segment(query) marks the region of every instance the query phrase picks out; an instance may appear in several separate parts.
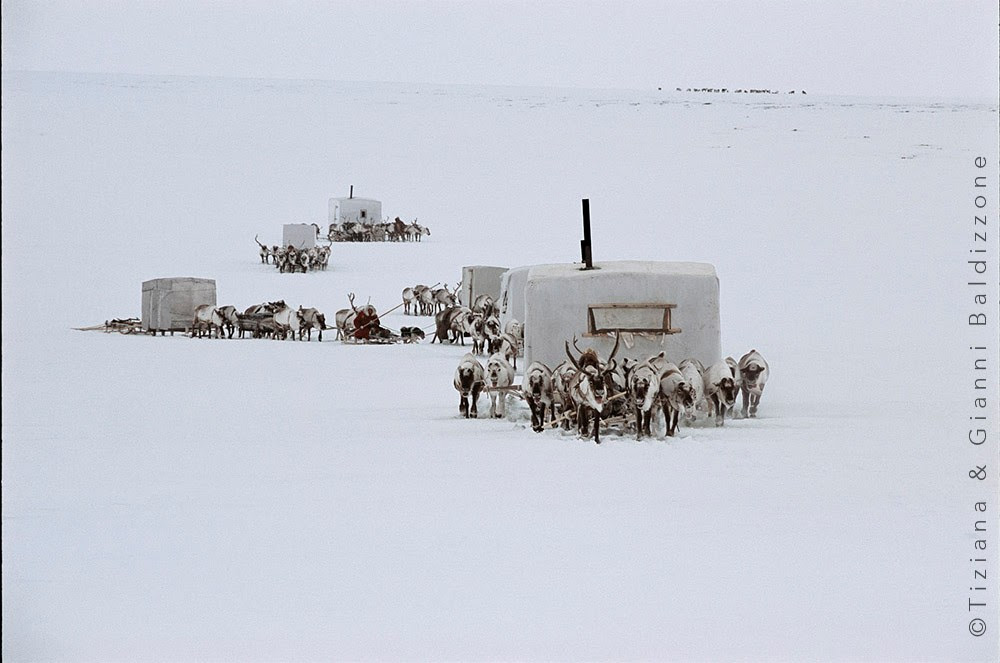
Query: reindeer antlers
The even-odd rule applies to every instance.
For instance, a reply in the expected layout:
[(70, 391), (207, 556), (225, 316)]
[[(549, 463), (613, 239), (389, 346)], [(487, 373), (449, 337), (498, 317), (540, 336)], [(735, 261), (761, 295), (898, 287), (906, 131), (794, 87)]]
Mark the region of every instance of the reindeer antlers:
[(614, 358), (616, 354), (619, 349), (621, 340), (621, 334), (620, 330), (616, 330), (616, 340), (615, 345), (608, 359), (608, 363), (610, 364)]
[[(620, 347), (621, 336), (620, 332), (616, 332), (616, 341), (611, 353), (606, 362), (603, 362), (604, 370), (613, 370), (616, 365), (615, 357)], [(577, 343), (577, 337), (575, 334), (572, 342), (573, 346), (582, 357), (585, 355), (592, 356), (599, 363), (601, 363), (593, 349), (588, 349), (586, 352), (580, 349)], [(565, 345), (567, 354), (573, 362), (575, 366), (579, 367), (578, 363), (572, 356), (569, 349), (569, 341), (565, 341)]]
[[(577, 370), (581, 370), (579, 364), (576, 359), (572, 355), (569, 345), (569, 341), (565, 341), (565, 350), (567, 355), (569, 359), (573, 365)], [(575, 344), (575, 336), (574, 338), (574, 346)]]

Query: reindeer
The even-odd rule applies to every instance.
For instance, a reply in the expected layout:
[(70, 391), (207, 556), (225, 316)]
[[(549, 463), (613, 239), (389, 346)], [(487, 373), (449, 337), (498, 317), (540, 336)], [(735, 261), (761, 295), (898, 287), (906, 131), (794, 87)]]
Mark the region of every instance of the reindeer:
[(224, 322), (222, 317), (213, 305), (206, 304), (196, 307), (192, 324), (192, 338), (201, 338), (204, 334), (210, 337), (214, 329), (217, 338), (221, 338), (221, 332)]
[(720, 361), (708, 368), (705, 374), (705, 386), (706, 396), (710, 405), (710, 415), (714, 410), (716, 421), (716, 426), (723, 426), (724, 424), (726, 410), (733, 407), (737, 397), (739, 386), (731, 366), (725, 361)]
[(268, 264), (268, 260), (273, 255), (270, 249), (265, 245), (259, 242), (257, 235), (255, 235), (255, 242), (259, 245), (260, 249), (259, 253), (263, 264)]
[(298, 263), (300, 268), (303, 273), (307, 273), (309, 268), (313, 261), (313, 255), (308, 251), (300, 251), (298, 257)]
[(617, 417), (621, 417), (626, 418), (629, 413), (627, 394), (627, 383), (623, 365), (617, 363), (605, 374), (606, 384), (609, 395), (602, 413), (602, 418)]
[(472, 311), (465, 307), (455, 306), (446, 309), (435, 315), (436, 332), (430, 343), (436, 340), (442, 344), (446, 338), (451, 344), (459, 340), (464, 347), (464, 337), (466, 333), (471, 333), (470, 318)]
[(478, 355), (486, 353), (486, 338), (484, 332), (484, 321), (482, 315), (477, 313), (472, 313), (469, 317), (469, 323), (473, 345), (472, 353)]
[(413, 241), (420, 242), (424, 235), (430, 236), (430, 230), (417, 224), (416, 219), (406, 227), (406, 236), (409, 241)]
[(481, 313), (486, 318), (490, 317), (499, 313), (496, 309), (494, 299), (488, 294), (482, 294), (475, 298), (472, 306), (472, 310)]
[(424, 300), (423, 295), (424, 291), (428, 290), (428, 286), (421, 284), (419, 284), (412, 287), (414, 297), (413, 308), (413, 315), (427, 315), (432, 314), (427, 311), (427, 304)]
[(457, 301), (455, 297), (448, 289), (447, 283), (442, 288), (433, 290), (432, 295), (436, 312), (457, 305)]
[(499, 320), (495, 315), (491, 316), (484, 316), (483, 328), (483, 332), (489, 353), (491, 354), (499, 351), (500, 347), (501, 327)]
[[(661, 370), (657, 368), (651, 358), (645, 361), (634, 363), (626, 367), (627, 390), (634, 410), (636, 424), (637, 440), (641, 440), (644, 433), (652, 438), (651, 426), (652, 412), (659, 399)], [(661, 352), (657, 357), (663, 357), (665, 353)]]
[(516, 370), (516, 362), (518, 351), (518, 346), (517, 339), (508, 333), (502, 333), (499, 338), (499, 348), (498, 352), (504, 356), (508, 361), (512, 361), (514, 367)]
[(324, 246), (319, 248), (318, 253), (318, 258), (317, 258), (319, 269), (326, 270), (328, 266), (331, 250), (329, 246)]
[(337, 340), (345, 340), (353, 335), (354, 331), (354, 320), (357, 314), (354, 304), (355, 293), (349, 293), (348, 297), (352, 308), (338, 310), (335, 314), (335, 324), (337, 331)]
[(283, 248), (283, 252), (285, 259), (283, 263), (279, 265), (279, 271), (284, 272), (286, 271), (294, 273), (296, 270), (298, 262), (298, 251), (294, 246), (290, 245)]
[(223, 306), (216, 309), (222, 319), (225, 330), (227, 332), (228, 338), (232, 338), (235, 330), (239, 327), (239, 322), (237, 309), (233, 306)]
[(552, 390), (553, 400), (552, 407), (554, 411), (558, 409), (558, 416), (564, 430), (568, 430), (571, 426), (575, 426), (575, 414), (576, 410), (569, 390), (569, 386), (577, 370), (572, 362), (568, 359), (561, 362), (552, 372)]
[[(275, 302), (270, 302), (254, 305), (245, 310), (244, 315), (253, 315), (268, 314), (272, 316), (271, 321), (263, 321), (254, 332), (254, 337), (261, 337), (275, 330), (273, 323), (273, 314), (279, 309), (285, 306), (283, 299)], [(239, 324), (239, 337), (243, 338), (248, 328), (242, 323)]]
[(337, 331), (337, 340), (345, 340), (353, 335), (354, 331), (354, 320), (357, 312), (352, 309), (340, 309), (335, 314), (335, 324)]
[[(616, 342), (607, 362), (602, 362), (595, 350), (589, 348), (581, 353), (579, 359), (573, 357), (568, 341), (565, 342), (565, 350), (568, 358), (576, 369), (576, 373), (568, 385), (569, 395), (576, 407), (578, 434), (584, 438), (589, 437), (589, 420), (593, 418), (595, 443), (600, 444), (599, 432), (601, 415), (604, 410), (608, 393), (609, 375), (616, 367), (614, 358), (620, 346), (621, 337), (619, 333), (616, 337)], [(574, 337), (574, 345), (576, 348), (576, 338)]]
[(342, 223), (342, 228), (346, 241), (361, 241), (363, 238), (363, 227), (360, 223), (353, 221), (346, 221)]
[(278, 268), (280, 273), (284, 273), (288, 266), (288, 253), (286, 248), (282, 247), (277, 247), (273, 253), (274, 263)]
[(421, 313), (423, 315), (434, 315), (437, 310), (434, 291), (427, 287), (420, 290), (418, 295)]
[(769, 376), (769, 368), (767, 363), (759, 352), (754, 349), (742, 356), (738, 364), (743, 399), (742, 414), (744, 418), (750, 417), (755, 418), (762, 393)]
[(274, 314), (274, 323), (277, 330), (276, 335), (287, 341), (289, 337), (294, 341), (299, 333), (301, 326), (301, 315), (300, 310), (296, 310), (286, 305), (278, 309)]
[(272, 314), (282, 307), (286, 306), (285, 300), (277, 300), (277, 301), (262, 303), (248, 307), (244, 312), (244, 314), (249, 314), (272, 313)]
[(484, 369), (482, 365), (474, 355), (467, 353), (462, 359), (454, 374), (453, 383), (455, 388), (460, 394), (459, 412), (464, 418), (478, 418), (477, 405), (479, 396), (484, 384)]
[[(742, 381), (742, 379), (738, 363), (733, 357), (730, 356), (725, 359), (726, 364), (728, 365), (733, 376), (734, 382), (737, 387), (737, 395)], [(726, 414), (734, 418), (735, 418), (735, 402), (727, 409)]]
[(546, 407), (549, 411), (550, 419), (554, 419), (553, 407), (554, 403), (552, 372), (543, 362), (534, 361), (526, 370), (522, 381), (521, 390), (529, 406), (531, 414), (532, 429), (536, 432), (541, 432), (544, 426)]
[(676, 433), (678, 426), (680, 412), (694, 406), (694, 393), (692, 387), (686, 380), (680, 370), (673, 364), (667, 363), (659, 381), (659, 396), (665, 420), (667, 436), (673, 437)]
[(696, 359), (689, 358), (682, 361), (678, 367), (685, 379), (692, 387), (694, 402), (694, 406), (685, 413), (685, 419), (689, 424), (696, 421), (698, 412), (706, 409), (705, 397), (704, 378), (705, 369), (701, 362)]
[(324, 314), (314, 308), (304, 308), (299, 306), (299, 316), (301, 320), (299, 335), (299, 340), (305, 333), (307, 341), (311, 341), (311, 331), (314, 326), (318, 329), (318, 341), (322, 342), (323, 331), (326, 327)]
[(508, 334), (516, 339), (519, 347), (523, 347), (524, 335), (524, 331), (523, 324), (516, 319), (511, 318), (504, 327), (504, 332)]
[[(613, 416), (628, 416), (628, 405), (624, 397), (627, 396), (627, 384), (624, 367), (616, 363), (603, 374), (606, 390), (609, 396), (601, 413), (601, 418), (607, 418)], [(616, 336), (615, 347), (612, 352), (612, 357), (616, 354), (620, 345), (620, 332)], [(577, 344), (577, 339), (574, 335), (573, 346), (576, 351), (581, 354), (586, 351), (581, 350)], [(651, 359), (656, 362), (657, 357)]]
[(411, 306), (414, 306), (416, 299), (414, 288), (407, 287), (402, 290), (402, 301), (405, 315), (411, 315)]
[(488, 386), (492, 388), (489, 392), (491, 404), (490, 411), (490, 418), (501, 418), (505, 417), (506, 392), (502, 388), (511, 386), (514, 379), (514, 370), (505, 358), (499, 354), (494, 354), (488, 360), (485, 369), (485, 375)]

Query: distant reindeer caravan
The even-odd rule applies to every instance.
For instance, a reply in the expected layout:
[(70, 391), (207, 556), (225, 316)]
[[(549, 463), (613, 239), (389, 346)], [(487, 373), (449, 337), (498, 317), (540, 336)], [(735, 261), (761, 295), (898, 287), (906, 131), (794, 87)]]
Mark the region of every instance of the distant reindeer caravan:
[(273, 264), (280, 273), (292, 273), (299, 272), (303, 273), (319, 270), (326, 270), (328, 266), (331, 250), (329, 246), (324, 246), (305, 248), (297, 248), (293, 245), (283, 246), (276, 245), (269, 247), (259, 241), (256, 235), (255, 240), (259, 247), (259, 254), (262, 264)]
[(360, 221), (349, 221), (329, 224), (326, 238), (331, 242), (421, 242), (423, 237), (431, 235), (429, 227), (418, 224), (416, 219), (409, 223), (404, 222), (398, 216), (392, 221), (386, 220), (376, 223), (364, 223)]

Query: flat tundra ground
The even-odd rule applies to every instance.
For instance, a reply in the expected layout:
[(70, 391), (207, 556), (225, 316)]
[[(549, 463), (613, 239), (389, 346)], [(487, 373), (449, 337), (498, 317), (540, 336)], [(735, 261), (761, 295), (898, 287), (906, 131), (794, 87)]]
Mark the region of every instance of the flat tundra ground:
[[(966, 283), (975, 156), (996, 153), (996, 107), (969, 102), (490, 88), (4, 73), (3, 82), (3, 656), (5, 660), (980, 660), (997, 646), (997, 633), (970, 638), (966, 606), (977, 518), (967, 475), (966, 417), (974, 415), (973, 357), (962, 335), (972, 300), (954, 285)], [(595, 260), (686, 260), (715, 264), (720, 280), (724, 355), (760, 350), (772, 368), (758, 419), (684, 427), (675, 439), (606, 435), (600, 446), (559, 430), (532, 433), (526, 408), (515, 401), (506, 419), (462, 420), (451, 376), (466, 347), (434, 344), (358, 346), (329, 342), (192, 339), (72, 331), (114, 317), (139, 315), (141, 281), (170, 275), (216, 278), (219, 303), (240, 307), (280, 298), (334, 315), (352, 292), (386, 312), (407, 285), (457, 282), (464, 264), (517, 265), (579, 260), (580, 198), (591, 198)], [(357, 195), (382, 199), (385, 214), (426, 224), (433, 232), (420, 243), (335, 244), (327, 272), (284, 274), (260, 263), (253, 236), (274, 245), (285, 222), (326, 222), (326, 200), (353, 185)], [(433, 323), (397, 310), (382, 320), (390, 328)], [(993, 398), (997, 362), (989, 355)]]

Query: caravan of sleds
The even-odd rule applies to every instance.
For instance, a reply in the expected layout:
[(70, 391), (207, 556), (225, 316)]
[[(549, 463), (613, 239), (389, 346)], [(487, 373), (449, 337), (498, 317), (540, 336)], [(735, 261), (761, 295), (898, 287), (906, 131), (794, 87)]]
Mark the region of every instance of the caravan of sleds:
[[(565, 343), (566, 359), (553, 368), (535, 360), (525, 369), (520, 386), (514, 384), (518, 356), (523, 346), (523, 324), (511, 319), (501, 328), (496, 302), (488, 295), (478, 296), (470, 308), (458, 303), (459, 288), (417, 286), (405, 288), (401, 305), (407, 315), (434, 315), (432, 343), (464, 344), (469, 337), (472, 350), (463, 356), (453, 375), (453, 387), (460, 393), (459, 412), (463, 418), (478, 418), (478, 401), (485, 391), (490, 401), (489, 418), (505, 418), (507, 396), (523, 399), (530, 409), (532, 430), (539, 432), (548, 428), (576, 429), (579, 436), (600, 443), (601, 430), (616, 430), (620, 434), (634, 432), (637, 438), (654, 437), (652, 424), (662, 415), (664, 435), (674, 437), (682, 422), (688, 426), (713, 419), (716, 426), (724, 426), (726, 416), (737, 416), (736, 400), (742, 392), (741, 418), (755, 418), (769, 374), (768, 363), (756, 349), (745, 353), (738, 362), (730, 356), (706, 368), (698, 359), (688, 358), (674, 365), (662, 351), (643, 360), (617, 359), (623, 335), (617, 333), (611, 354), (604, 360), (594, 348), (580, 349), (576, 337)], [(334, 327), (327, 326), (324, 314), (314, 308), (291, 308), (283, 300), (253, 305), (241, 313), (233, 306), (197, 306), (191, 326), (191, 337), (240, 338), (263, 338), (310, 341), (314, 328), (321, 342), (324, 330), (336, 329), (337, 339), (351, 343), (410, 343), (424, 341), (425, 333), (419, 326), (401, 327), (399, 334), (382, 326), (377, 311), (370, 303), (357, 307), (354, 293), (347, 295), (351, 307), (336, 311)], [(106, 321), (103, 330), (127, 333), (142, 331), (137, 318)]]
[(336, 339), (353, 343), (409, 343), (421, 341), (425, 336), (420, 327), (402, 327), (398, 333), (381, 325), (380, 319), (374, 305), (356, 306), (354, 292), (347, 295), (351, 306), (336, 312), (333, 326), (327, 326), (325, 315), (315, 308), (291, 307), (282, 300), (253, 305), (241, 313), (233, 306), (202, 305), (197, 307), (190, 328), (190, 335), (195, 338), (217, 338), (222, 339), (243, 338), (310, 341), (314, 328), (318, 333), (318, 341), (322, 342), (324, 330), (336, 329)]
[[(236, 307), (205, 305), (197, 307), (190, 329), (192, 337), (233, 338), (263, 338), (283, 340), (311, 340), (312, 330), (317, 330), (320, 342), (324, 330), (336, 330), (336, 340), (353, 343), (414, 343), (426, 339), (425, 330), (418, 326), (402, 326), (398, 332), (383, 326), (376, 308), (369, 303), (360, 306), (355, 304), (355, 293), (348, 293), (349, 307), (335, 312), (334, 326), (327, 326), (325, 315), (315, 308), (291, 307), (282, 300), (253, 305), (240, 313)], [(474, 349), (504, 350), (516, 361), (516, 351), (523, 343), (519, 325), (514, 321), (502, 333), (493, 299), (487, 295), (478, 297), (472, 308), (458, 305), (457, 295), (461, 284), (450, 290), (446, 284), (441, 288), (418, 285), (404, 290), (403, 302), (386, 313), (405, 306), (405, 314), (435, 316), (432, 343), (436, 341), (464, 344), (466, 337), (471, 337)]]
[[(408, 224), (397, 217), (391, 222), (387, 220), (381, 223), (369, 224), (358, 222), (349, 222), (330, 224), (325, 240), (329, 242), (368, 242), (381, 241), (404, 242), (420, 242), (423, 236), (430, 236), (430, 229), (414, 221)], [(260, 261), (264, 264), (273, 264), (282, 273), (307, 272), (311, 270), (327, 270), (330, 254), (330, 245), (302, 248), (293, 246), (265, 245), (255, 236), (255, 241), (259, 248)], [(322, 240), (320, 227), (313, 222), (317, 240)]]

